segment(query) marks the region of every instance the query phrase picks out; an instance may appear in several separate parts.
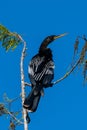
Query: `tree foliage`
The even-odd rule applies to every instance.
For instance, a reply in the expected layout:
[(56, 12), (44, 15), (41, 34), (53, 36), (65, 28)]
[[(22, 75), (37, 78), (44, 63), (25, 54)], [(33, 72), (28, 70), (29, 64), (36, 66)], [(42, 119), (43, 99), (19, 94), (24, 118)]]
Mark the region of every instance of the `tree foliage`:
[[(76, 39), (74, 46), (74, 61), (76, 57), (78, 53), (79, 53), (79, 60), (78, 67), (79, 69), (82, 65), (83, 69), (83, 71), (84, 81), (85, 83), (87, 80), (87, 40), (85, 35), (81, 36), (83, 37), (78, 36)], [(79, 45), (81, 44), (80, 39), (84, 40), (84, 44), (80, 52), (80, 54), (79, 51)]]
[(21, 41), (21, 40), (18, 34), (17, 33), (13, 33), (8, 30), (7, 28), (2, 25), (0, 25), (0, 40), (2, 43), (2, 45), (6, 50), (7, 51), (10, 49), (14, 50), (19, 44)]

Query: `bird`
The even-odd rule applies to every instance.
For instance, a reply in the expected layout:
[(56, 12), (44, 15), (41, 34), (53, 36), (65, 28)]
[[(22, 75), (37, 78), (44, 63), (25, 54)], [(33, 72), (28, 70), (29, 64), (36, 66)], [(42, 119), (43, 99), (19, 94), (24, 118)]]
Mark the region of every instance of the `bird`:
[(30, 81), (32, 85), (32, 87), (31, 91), (27, 97), (25, 98), (24, 102), (23, 107), (29, 111), (30, 112), (34, 112), (36, 111), (41, 97), (44, 93), (44, 88), (52, 87), (53, 86), (52, 81), (54, 78), (54, 69), (55, 67), (53, 59), (52, 51), (49, 47), (48, 49), (48, 45), (58, 38), (60, 38), (66, 35), (66, 33), (62, 33), (64, 34), (56, 35), (51, 35), (46, 37), (42, 42), (39, 48), (39, 49), (38, 53), (34, 56), (33, 57), (30, 62), (28, 68), (28, 73)]

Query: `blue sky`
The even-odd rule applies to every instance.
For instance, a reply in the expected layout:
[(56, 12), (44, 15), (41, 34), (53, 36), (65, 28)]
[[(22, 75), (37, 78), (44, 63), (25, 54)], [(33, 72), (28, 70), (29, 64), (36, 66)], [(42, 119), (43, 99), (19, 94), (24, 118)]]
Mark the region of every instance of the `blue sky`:
[[(55, 80), (61, 77), (65, 73), (69, 66), (72, 60), (73, 52), (73, 47), (76, 37), (76, 36), (85, 34), (87, 37), (87, 0), (72, 0), (74, 1), (66, 0), (37, 0), (38, 1), (32, 0), (33, 1), (25, 0), (14, 0), (16, 1), (8, 0), (0, 0), (0, 13), (1, 11), (0, 19), (0, 23), (7, 27), (11, 31), (21, 34), (24, 39), (27, 43), (27, 55), (25, 59), (25, 66), (24, 64), (25, 72), (25, 81), (29, 82), (27, 71), (28, 64), (32, 56), (38, 52), (38, 48), (42, 40), (48, 35), (55, 34), (55, 35), (60, 34), (66, 32), (70, 32), (67, 36), (55, 41), (50, 47), (53, 51), (53, 53), (55, 64)], [(82, 71), (77, 70), (66, 79), (60, 83), (51, 88), (45, 90), (45, 96), (41, 98), (41, 100), (37, 112), (30, 115), (31, 119), (31, 122), (29, 126), (29, 130), (34, 130), (36, 129), (41, 130), (48, 129), (52, 130), (54, 129), (63, 130), (67, 129), (68, 130), (78, 130), (76, 129), (82, 130), (82, 129), (86, 130), (87, 128), (87, 85), (83, 88), (83, 82)], [(14, 52), (10, 51), (11, 52), (6, 53), (4, 49), (0, 46), (0, 61), (1, 59), (0, 66), (0, 102), (3, 101), (2, 97), (5, 91), (10, 98), (18, 97), (21, 92), (20, 85), (20, 60), (22, 45), (20, 45)], [(6, 130), (8, 129), (9, 121), (8, 117), (0, 117), (0, 129)], [(13, 104), (14, 109), (20, 109), (21, 101), (18, 101), (17, 104)], [(23, 130), (23, 127), (19, 126), (16, 130), (20, 129)]]

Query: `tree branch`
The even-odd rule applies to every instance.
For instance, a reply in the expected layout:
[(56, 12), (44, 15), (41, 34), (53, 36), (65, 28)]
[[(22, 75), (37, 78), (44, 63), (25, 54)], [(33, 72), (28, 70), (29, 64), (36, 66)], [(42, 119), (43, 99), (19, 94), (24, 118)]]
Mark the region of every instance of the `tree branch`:
[(71, 69), (67, 72), (66, 73), (64, 76), (57, 80), (52, 83), (54, 85), (60, 82), (69, 76), (78, 65), (80, 62), (80, 57), (79, 60), (74, 64), (76, 65), (73, 65)]
[[(65, 75), (64, 73), (64, 76), (57, 80), (51, 83), (51, 85), (54, 85), (60, 82), (69, 76), (74, 70), (78, 65), (80, 62), (80, 57), (79, 59), (72, 67), (68, 72), (67, 71)], [(32, 85), (26, 82), (25, 81), (25, 86), (27, 86), (31, 87)]]
[(10, 101), (10, 103), (12, 103), (19, 99), (21, 96), (20, 94), (20, 96), (15, 98)]
[(32, 85), (26, 82), (25, 81), (25, 86), (30, 86), (31, 88)]
[(15, 117), (12, 113), (7, 110), (7, 113), (19, 124), (23, 125), (24, 123)]
[[(23, 42), (24, 46), (22, 51), (20, 64), (21, 78), (21, 83), (22, 97), (22, 107), (25, 99), (25, 89), (24, 76), (24, 61), (26, 49), (26, 43), (22, 38), (20, 35), (18, 35), (21, 41)], [(27, 117), (27, 113), (26, 109), (23, 108), (23, 112), (24, 124), (24, 130), (28, 130), (28, 126), (26, 118)]]

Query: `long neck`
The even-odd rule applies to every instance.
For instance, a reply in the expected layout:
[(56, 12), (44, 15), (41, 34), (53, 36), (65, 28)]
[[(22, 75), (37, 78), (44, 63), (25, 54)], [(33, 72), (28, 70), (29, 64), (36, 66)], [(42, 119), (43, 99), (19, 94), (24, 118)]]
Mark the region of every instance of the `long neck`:
[(50, 59), (52, 59), (52, 52), (50, 48), (47, 48), (47, 46), (52, 42), (48, 39), (50, 38), (46, 38), (41, 44), (40, 48), (39, 49), (39, 53), (41, 56), (45, 56), (45, 58)]
[(44, 40), (41, 45), (39, 49), (39, 52), (41, 50), (45, 50), (50, 43), (51, 42), (49, 42), (45, 40)]
[(51, 49), (47, 48), (45, 49), (41, 50), (43, 49), (39, 50), (39, 55), (42, 56), (44, 56), (48, 61), (48, 59), (52, 59), (52, 53)]

